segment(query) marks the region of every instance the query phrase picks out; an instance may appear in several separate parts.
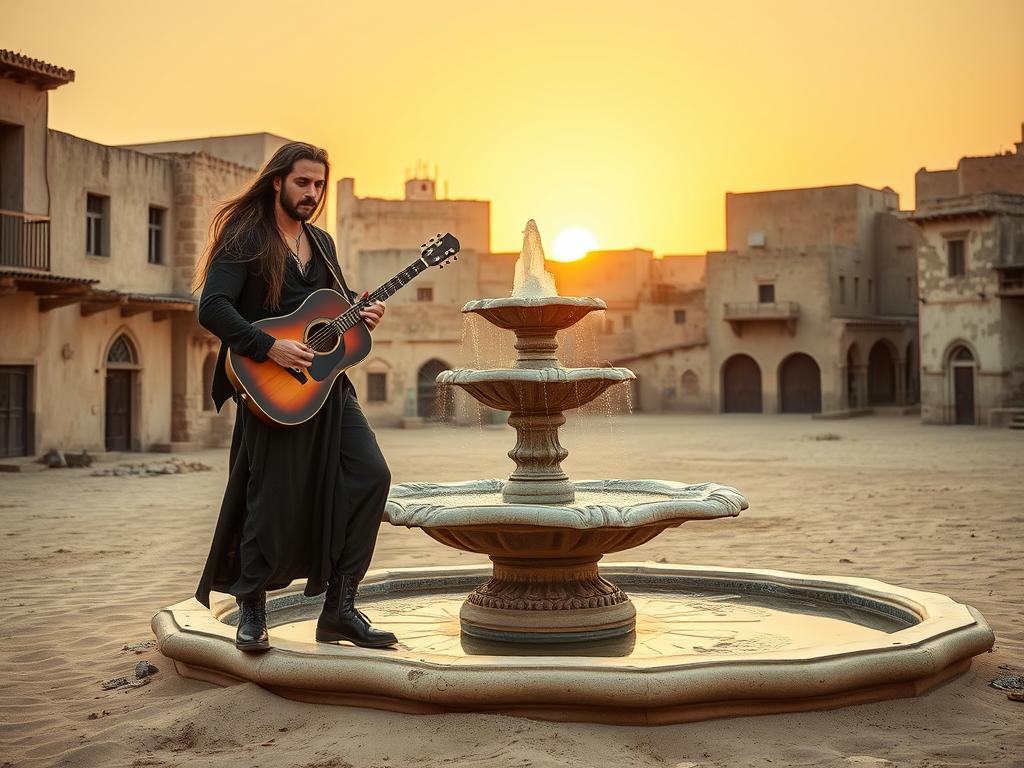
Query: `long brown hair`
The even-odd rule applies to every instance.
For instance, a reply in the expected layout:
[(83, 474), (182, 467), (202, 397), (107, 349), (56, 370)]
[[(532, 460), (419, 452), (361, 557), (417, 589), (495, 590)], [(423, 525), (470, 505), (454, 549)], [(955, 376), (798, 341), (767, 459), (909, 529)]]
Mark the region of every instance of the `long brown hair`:
[(197, 263), (192, 282), (193, 291), (199, 290), (205, 282), (214, 258), (229, 258), (245, 261), (257, 261), (259, 273), (268, 284), (268, 292), (263, 305), (268, 308), (278, 308), (284, 277), (285, 262), (290, 252), (277, 227), (274, 213), (275, 197), (274, 180), (279, 178), (283, 183), (298, 160), (309, 160), (321, 163), (325, 166), (325, 180), (324, 193), (309, 220), (315, 220), (325, 206), (330, 167), (326, 150), (305, 143), (293, 142), (280, 147), (246, 191), (223, 204), (214, 215), (210, 224), (210, 244)]

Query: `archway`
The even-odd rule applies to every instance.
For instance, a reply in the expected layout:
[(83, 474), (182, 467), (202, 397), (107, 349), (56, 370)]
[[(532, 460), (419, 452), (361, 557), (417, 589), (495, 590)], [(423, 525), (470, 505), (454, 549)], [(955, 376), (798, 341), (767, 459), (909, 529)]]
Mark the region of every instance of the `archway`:
[(106, 355), (105, 396), (105, 446), (107, 451), (126, 451), (132, 449), (133, 426), (135, 411), (135, 383), (137, 371), (139, 367), (139, 357), (135, 346), (127, 335), (123, 333), (115, 338)]
[(420, 367), (417, 376), (417, 416), (434, 421), (448, 422), (452, 420), (454, 411), (452, 393), (444, 391), (436, 385), (436, 377), (443, 371), (452, 368), (446, 363), (436, 358), (428, 361)]
[(729, 358), (724, 364), (722, 370), (722, 411), (728, 413), (761, 413), (763, 409), (762, 400), (761, 371), (755, 360), (746, 354), (738, 354)]
[(894, 352), (890, 345), (883, 341), (878, 341), (871, 348), (868, 359), (868, 396), (869, 404), (876, 405), (892, 404), (896, 402), (896, 366)]
[(780, 409), (782, 413), (819, 413), (821, 409), (821, 383), (820, 368), (813, 358), (803, 353), (794, 353), (785, 359), (779, 369)]
[(950, 373), (953, 404), (954, 423), (958, 425), (972, 425), (976, 424), (974, 391), (975, 377), (975, 358), (970, 349), (963, 345), (957, 345), (949, 354), (949, 369)]

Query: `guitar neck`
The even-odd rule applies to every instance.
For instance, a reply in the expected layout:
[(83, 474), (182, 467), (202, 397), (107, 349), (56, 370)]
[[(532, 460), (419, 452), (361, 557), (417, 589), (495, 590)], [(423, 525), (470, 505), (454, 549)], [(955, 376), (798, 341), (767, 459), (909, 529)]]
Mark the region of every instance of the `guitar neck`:
[(346, 331), (361, 322), (360, 310), (378, 301), (383, 301), (387, 299), (428, 268), (427, 264), (422, 259), (418, 259), (373, 291), (369, 293), (367, 297), (356, 303), (335, 320), (342, 332)]

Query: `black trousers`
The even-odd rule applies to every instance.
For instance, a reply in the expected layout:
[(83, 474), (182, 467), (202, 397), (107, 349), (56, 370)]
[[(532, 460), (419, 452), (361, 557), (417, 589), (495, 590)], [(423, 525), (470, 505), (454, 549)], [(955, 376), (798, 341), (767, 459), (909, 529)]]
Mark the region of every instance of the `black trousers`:
[(257, 597), (262, 591), (286, 587), (295, 579), (306, 578), (306, 596), (322, 594), (332, 576), (343, 573), (362, 579), (369, 567), (391, 482), (391, 473), (349, 381), (338, 382), (321, 411), (305, 424), (286, 428), (265, 425), (240, 405), (233, 435), (229, 478), (211, 549), (196, 598), (206, 606), (211, 588), (243, 599)]

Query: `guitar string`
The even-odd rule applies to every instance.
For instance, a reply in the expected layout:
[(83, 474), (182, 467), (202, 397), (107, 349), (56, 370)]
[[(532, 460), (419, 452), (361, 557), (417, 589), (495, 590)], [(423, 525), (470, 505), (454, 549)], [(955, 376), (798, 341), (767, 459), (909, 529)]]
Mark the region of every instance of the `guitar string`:
[(354, 304), (333, 320), (325, 324), (315, 333), (307, 339), (306, 343), (312, 346), (332, 339), (343, 334), (361, 320), (359, 313), (363, 307), (369, 306), (380, 298), (387, 298), (421, 273), (415, 269), (420, 262), (415, 262), (397, 275), (379, 287), (363, 301)]

